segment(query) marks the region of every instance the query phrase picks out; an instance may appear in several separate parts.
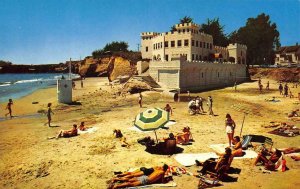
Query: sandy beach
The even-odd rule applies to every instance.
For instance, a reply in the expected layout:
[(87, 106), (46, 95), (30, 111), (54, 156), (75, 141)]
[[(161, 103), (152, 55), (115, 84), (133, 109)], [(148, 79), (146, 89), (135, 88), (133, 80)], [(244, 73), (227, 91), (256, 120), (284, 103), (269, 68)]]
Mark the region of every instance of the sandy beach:
[[(155, 137), (153, 132), (144, 133), (131, 130), (135, 116), (142, 111), (154, 107), (164, 107), (168, 102), (174, 110), (171, 119), (177, 122), (167, 130), (160, 129), (156, 132), (159, 138), (167, 137), (169, 132), (178, 133), (185, 126), (190, 126), (195, 142), (191, 145), (179, 146), (184, 149), (183, 153), (195, 153), (212, 152), (208, 145), (215, 144), (223, 144), (228, 142), (225, 131), (224, 122), (226, 113), (230, 113), (237, 124), (236, 133), (240, 133), (244, 113), (234, 107), (241, 107), (250, 113), (246, 115), (242, 134), (257, 134), (272, 137), (275, 148), (300, 147), (299, 136), (293, 137), (284, 137), (267, 133), (275, 128), (261, 127), (273, 121), (278, 122), (287, 122), (299, 127), (299, 123), (288, 119), (287, 113), (299, 107), (298, 93), (300, 88), (290, 88), (296, 98), (286, 98), (279, 95), (277, 82), (270, 80), (270, 90), (260, 94), (257, 85), (257, 81), (240, 84), (237, 88), (237, 92), (231, 87), (200, 93), (191, 93), (192, 97), (200, 96), (206, 99), (210, 94), (214, 100), (214, 113), (219, 116), (199, 115), (192, 116), (188, 114), (187, 102), (174, 102), (170, 99), (163, 98), (159, 92), (151, 91), (143, 92), (143, 108), (139, 108), (137, 94), (122, 97), (115, 94), (119, 86), (110, 87), (106, 78), (87, 78), (84, 82), (84, 88), (80, 88), (80, 80), (76, 84), (76, 88), (73, 92), (73, 100), (79, 105), (63, 105), (56, 102), (56, 88), (43, 89), (20, 99), (14, 100), (13, 113), (17, 117), (0, 122), (0, 188), (107, 188), (106, 181), (112, 177), (114, 171), (125, 171), (131, 168), (157, 166), (164, 164), (182, 166), (171, 156), (150, 154), (144, 151), (145, 147), (137, 143), (137, 139), (148, 135)], [(300, 185), (299, 176), (300, 163), (286, 156), (288, 171), (282, 172), (263, 173), (259, 168), (252, 165), (255, 159), (246, 159), (234, 160), (231, 167), (242, 169), (240, 173), (233, 176), (238, 178), (237, 182), (224, 182), (220, 188), (296, 188)], [(70, 129), (73, 124), (78, 124), (84, 120), (87, 127), (98, 127), (94, 133), (81, 134), (77, 137), (47, 140), (47, 137), (55, 136), (60, 129)], [(198, 178), (186, 175), (172, 177), (177, 184), (177, 188), (197, 188)], [(50, 128), (44, 124), (47, 120), (45, 115), (36, 113), (45, 111), (47, 102), (53, 102), (53, 122)], [(131, 146), (127, 148), (121, 147), (120, 141), (114, 138), (112, 130), (116, 128), (120, 129)], [(280, 102), (273, 103), (264, 100), (276, 96)], [(197, 166), (193, 166), (185, 168), (192, 172), (196, 172)], [(0, 104), (1, 110), (1, 117), (3, 117), (5, 104)], [(266, 84), (267, 80), (263, 79), (261, 83)], [(204, 110), (208, 109), (205, 102)], [(39, 102), (33, 105), (32, 102)]]

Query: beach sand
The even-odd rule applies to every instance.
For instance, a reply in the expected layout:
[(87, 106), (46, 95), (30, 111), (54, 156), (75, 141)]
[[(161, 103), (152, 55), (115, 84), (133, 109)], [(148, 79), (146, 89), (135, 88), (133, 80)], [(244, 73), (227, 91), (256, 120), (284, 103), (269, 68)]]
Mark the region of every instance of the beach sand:
[[(133, 125), (134, 118), (140, 112), (152, 107), (164, 107), (167, 102), (172, 106), (173, 110), (172, 120), (176, 120), (177, 124), (170, 126), (169, 130), (160, 129), (156, 132), (159, 138), (166, 137), (170, 132), (177, 133), (185, 126), (190, 126), (195, 141), (192, 145), (182, 146), (184, 153), (196, 153), (211, 152), (210, 144), (228, 143), (224, 125), (226, 113), (230, 113), (237, 124), (236, 133), (239, 135), (244, 114), (232, 106), (246, 109), (249, 113), (244, 120), (243, 134), (257, 134), (272, 137), (275, 148), (300, 147), (299, 137), (284, 137), (266, 133), (275, 128), (264, 128), (260, 126), (274, 121), (292, 123), (299, 127), (299, 122), (294, 122), (288, 119), (286, 113), (299, 107), (298, 98), (285, 98), (279, 95), (277, 82), (270, 80), (270, 91), (259, 94), (257, 82), (249, 82), (238, 85), (236, 93), (232, 87), (190, 95), (205, 97), (212, 95), (214, 102), (214, 112), (219, 116), (200, 115), (190, 116), (187, 110), (187, 102), (174, 102), (170, 99), (164, 99), (159, 92), (149, 91), (143, 93), (143, 108), (138, 108), (138, 94), (121, 97), (114, 95), (118, 86), (111, 89), (106, 78), (87, 78), (84, 82), (84, 88), (80, 88), (80, 81), (76, 81), (76, 88), (73, 92), (74, 98), (78, 105), (61, 105), (56, 102), (56, 88), (43, 89), (18, 100), (14, 100), (13, 111), (17, 117), (0, 122), (0, 188), (107, 188), (106, 181), (112, 177), (114, 171), (125, 171), (131, 168), (158, 166), (164, 164), (181, 166), (172, 156), (154, 155), (145, 152), (145, 147), (138, 144), (137, 139), (148, 135), (155, 137), (154, 132), (142, 133), (130, 130)], [(239, 174), (231, 175), (238, 178), (237, 182), (224, 182), (222, 188), (296, 188), (300, 186), (299, 176), (300, 162), (293, 161), (290, 157), (286, 157), (288, 171), (282, 172), (263, 173), (258, 167), (252, 165), (255, 159), (248, 159), (234, 160), (231, 166), (242, 170)], [(82, 134), (78, 137), (47, 140), (47, 137), (55, 136), (60, 129), (70, 129), (74, 123), (79, 124), (83, 120), (87, 126), (99, 127), (94, 133)], [(197, 188), (198, 179), (190, 175), (173, 176), (178, 188), (187, 188), (192, 189)], [(112, 130), (117, 128), (121, 129), (131, 146), (123, 149), (119, 140), (113, 138)], [(53, 102), (53, 120), (52, 127), (45, 126), (47, 119), (45, 115), (36, 113), (45, 111), (48, 102)], [(281, 101), (274, 103), (264, 101), (275, 96)], [(197, 171), (197, 166), (191, 166), (186, 169), (192, 172)], [(291, 88), (294, 95), (298, 94), (300, 88)], [(3, 108), (6, 104), (0, 104), (2, 117), (4, 113)], [(268, 80), (261, 80), (264, 85)], [(40, 102), (33, 105), (32, 102)]]

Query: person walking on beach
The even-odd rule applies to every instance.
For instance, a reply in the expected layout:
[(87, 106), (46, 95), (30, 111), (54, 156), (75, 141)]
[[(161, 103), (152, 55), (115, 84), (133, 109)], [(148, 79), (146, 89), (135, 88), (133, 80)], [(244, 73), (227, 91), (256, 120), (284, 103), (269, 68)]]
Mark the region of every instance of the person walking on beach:
[(54, 114), (51, 108), (52, 103), (48, 103), (47, 107), (48, 105), (47, 116), (48, 120), (48, 124), (49, 128), (51, 126), (50, 123), (51, 125), (51, 120), (52, 120), (51, 118), (51, 114)]
[(213, 104), (213, 100), (211, 96), (208, 96), (208, 100), (207, 104), (209, 109), (208, 112), (209, 110), (209, 115), (213, 115), (214, 117), (213, 109), (212, 111)]
[(259, 88), (260, 93), (262, 93), (263, 87), (262, 83), (261, 85), (260, 83)]
[(269, 90), (269, 80), (266, 85), (266, 90)]
[(12, 107), (13, 103), (12, 99), (9, 99), (9, 101), (6, 107), (6, 108), (8, 111), (7, 115), (6, 113), (5, 116), (6, 118), (9, 113), (11, 120), (13, 116), (12, 115)]
[(142, 108), (142, 96), (141, 91), (139, 94), (138, 101), (140, 108)]
[(278, 88), (281, 96), (282, 94), (283, 96), (283, 87), (281, 83), (279, 84), (279, 88)]
[(234, 132), (236, 125), (233, 119), (232, 119), (230, 114), (226, 114), (225, 127), (226, 132), (228, 137), (229, 142), (229, 146), (233, 145), (232, 144), (234, 133)]

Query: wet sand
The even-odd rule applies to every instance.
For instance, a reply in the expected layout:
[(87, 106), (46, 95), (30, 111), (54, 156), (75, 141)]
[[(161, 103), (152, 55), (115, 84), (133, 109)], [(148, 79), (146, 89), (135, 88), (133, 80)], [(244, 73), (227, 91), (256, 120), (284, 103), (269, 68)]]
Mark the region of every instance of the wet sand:
[[(189, 116), (187, 109), (187, 102), (174, 102), (170, 99), (163, 99), (160, 93), (152, 91), (143, 93), (143, 108), (138, 108), (138, 95), (127, 95), (126, 98), (115, 95), (118, 85), (112, 89), (107, 85), (108, 81), (102, 78), (87, 78), (84, 82), (84, 88), (80, 89), (80, 81), (76, 81), (76, 88), (73, 92), (74, 98), (78, 105), (62, 105), (56, 103), (56, 88), (44, 89), (18, 100), (14, 100), (13, 111), (18, 117), (0, 122), (0, 188), (106, 188), (105, 181), (113, 176), (113, 171), (124, 171), (131, 167), (152, 166), (157, 166), (163, 163), (180, 166), (172, 156), (154, 155), (145, 152), (145, 147), (138, 144), (136, 139), (149, 135), (154, 138), (154, 133), (140, 133), (129, 129), (133, 124), (135, 116), (142, 111), (152, 107), (164, 107), (167, 102), (173, 107), (172, 119), (178, 122), (168, 130), (157, 130), (158, 138), (166, 137), (169, 132), (178, 133), (185, 126), (190, 126), (195, 141), (192, 145), (182, 146), (184, 153), (199, 153), (213, 151), (209, 148), (209, 144), (227, 143), (227, 137), (225, 133), (224, 121), (226, 113), (230, 113), (237, 124), (236, 133), (239, 135), (245, 109), (248, 113), (244, 123), (243, 134), (260, 134), (273, 138), (275, 148), (300, 147), (299, 137), (284, 137), (266, 133), (275, 128), (263, 128), (261, 125), (274, 121), (282, 121), (294, 124), (299, 127), (299, 122), (293, 122), (287, 118), (287, 114), (290, 110), (299, 108), (298, 98), (286, 98), (279, 96), (278, 87), (276, 81), (270, 81), (270, 91), (259, 94), (257, 82), (251, 82), (238, 85), (236, 93), (232, 87), (190, 95), (205, 97), (211, 95), (214, 100), (214, 111), (218, 116), (201, 115)], [(258, 167), (252, 166), (254, 159), (233, 160), (232, 167), (241, 169), (241, 174), (231, 175), (238, 178), (237, 182), (224, 183), (220, 188), (296, 188), (300, 185), (299, 176), (300, 162), (293, 161), (290, 157), (286, 157), (289, 170), (285, 172), (273, 172), (269, 174), (263, 173)], [(70, 129), (73, 123), (79, 123), (84, 120), (87, 126), (99, 127), (95, 133), (83, 134), (73, 138), (48, 140), (47, 137), (55, 136), (60, 129)], [(173, 177), (179, 188), (197, 188), (198, 178), (186, 175)], [(26, 117), (26, 115), (34, 115), (39, 111), (46, 110), (47, 102), (53, 102), (53, 109), (54, 113), (52, 127), (44, 126), (47, 119), (45, 115)], [(113, 138), (112, 131), (116, 128), (120, 128), (130, 144), (130, 148), (122, 148), (119, 140)], [(275, 96), (281, 101), (274, 103), (264, 101)], [(295, 96), (300, 92), (300, 88), (291, 88)], [(194, 166), (186, 168), (191, 172), (195, 172), (197, 168)], [(1, 110), (0, 118), (5, 113)], [(203, 109), (207, 110), (206, 102)], [(264, 85), (268, 81), (262, 80)], [(39, 104), (32, 104), (35, 100)], [(6, 106), (0, 104), (1, 109)]]

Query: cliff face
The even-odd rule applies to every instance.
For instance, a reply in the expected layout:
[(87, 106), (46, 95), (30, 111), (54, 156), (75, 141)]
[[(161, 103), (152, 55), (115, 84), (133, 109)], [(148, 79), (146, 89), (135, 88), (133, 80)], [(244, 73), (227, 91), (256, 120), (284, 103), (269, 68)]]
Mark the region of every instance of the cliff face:
[(88, 57), (83, 60), (84, 61), (73, 63), (72, 64), (75, 70), (75, 73), (88, 77), (107, 76), (109, 80), (110, 81), (111, 81), (115, 80), (118, 76), (122, 76), (126, 75), (131, 76), (136, 73), (136, 62), (140, 59), (137, 53), (131, 53), (133, 54), (127, 53), (123, 54), (119, 53), (114, 53), (116, 54), (107, 55), (97, 58)]
[(292, 82), (299, 81), (300, 79), (300, 68), (251, 68), (250, 67), (249, 72), (252, 78), (258, 78), (260, 77), (273, 79), (279, 81), (288, 82)]

